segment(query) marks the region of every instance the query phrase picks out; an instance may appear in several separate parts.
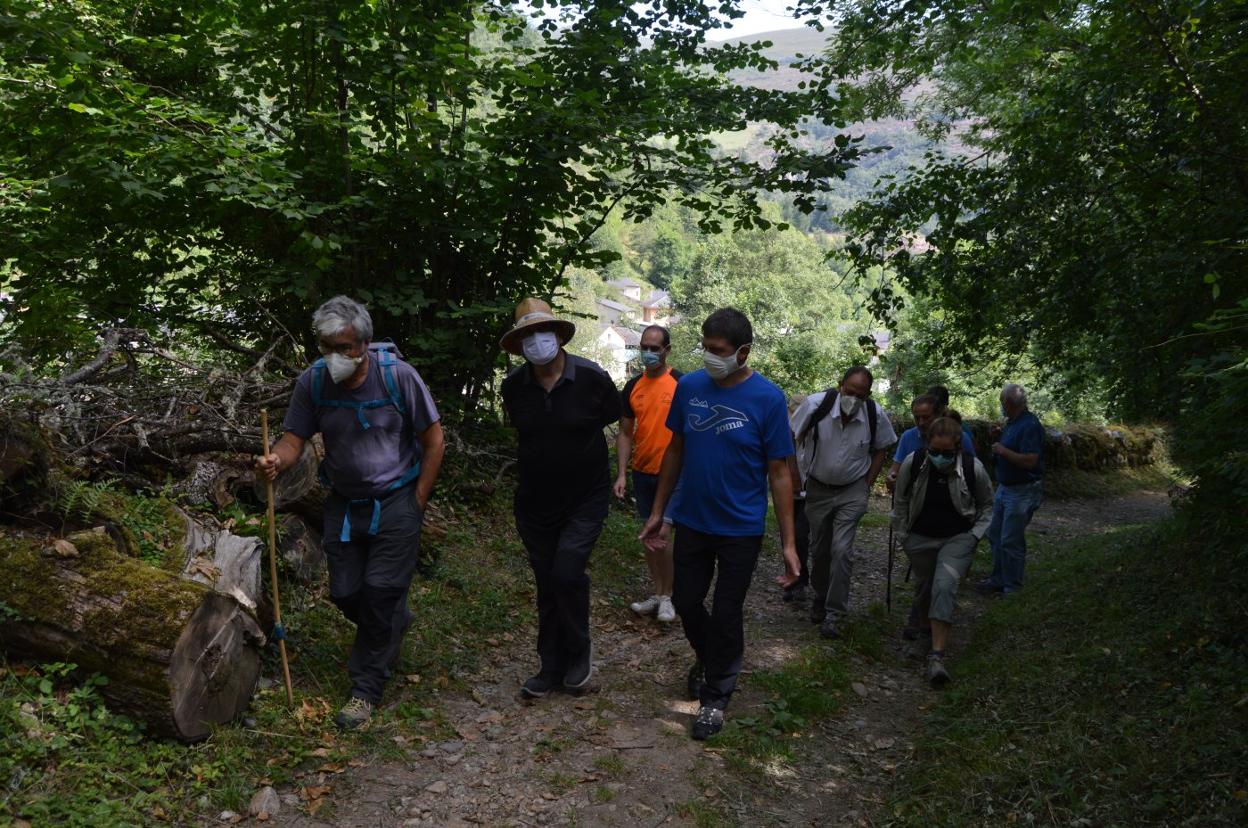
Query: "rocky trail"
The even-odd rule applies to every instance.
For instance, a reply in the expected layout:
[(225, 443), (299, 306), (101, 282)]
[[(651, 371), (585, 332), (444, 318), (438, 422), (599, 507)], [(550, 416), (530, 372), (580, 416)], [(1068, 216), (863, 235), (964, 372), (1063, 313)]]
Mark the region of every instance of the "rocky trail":
[[(914, 756), (913, 743), (924, 712), (938, 697), (924, 682), (919, 661), (906, 657), (909, 644), (898, 635), (910, 601), (903, 555), (898, 551), (894, 567), (893, 610), (887, 621), (880, 616), (885, 590), (888, 500), (877, 497), (859, 536), (852, 604), (858, 623), (878, 629), (877, 646), (856, 651), (842, 642), (824, 643), (807, 617), (807, 604), (783, 604), (771, 579), (780, 566), (774, 543), (766, 544), (747, 603), (746, 666), (727, 718), (759, 716), (768, 695), (751, 680), (752, 674), (779, 669), (810, 647), (841, 647), (853, 679), (842, 710), (807, 727), (791, 743), (790, 756), (741, 772), (729, 748), (691, 741), (688, 734), (697, 703), (684, 700), (684, 680), (691, 656), (678, 622), (666, 627), (597, 598), (594, 608), (596, 690), (579, 698), (557, 693), (532, 704), (519, 699), (517, 686), (533, 670), (533, 630), (518, 630), (468, 682), (471, 692), (443, 697), (441, 711), (455, 736), (421, 745), (399, 745), (403, 760), (376, 761), (334, 777), (333, 805), (312, 815), (284, 806), (270, 824), (306, 828), (321, 826), (615, 825), (630, 826), (721, 824), (762, 825), (870, 825), (896, 771)], [(1145, 491), (1093, 501), (1048, 501), (1031, 524), (1053, 555), (1063, 539), (1161, 518), (1170, 510), (1166, 493)], [(957, 660), (988, 601), (964, 585), (958, 600), (959, 621), (950, 650), (950, 668), (956, 682)], [(984, 574), (973, 569), (968, 581)]]

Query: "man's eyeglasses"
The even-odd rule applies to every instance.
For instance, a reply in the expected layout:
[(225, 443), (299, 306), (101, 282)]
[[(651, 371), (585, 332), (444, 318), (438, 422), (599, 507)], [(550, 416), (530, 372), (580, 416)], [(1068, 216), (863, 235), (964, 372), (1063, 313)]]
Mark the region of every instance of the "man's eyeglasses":
[(642, 345), (638, 347), (640, 351), (654, 353), (660, 353), (664, 350), (665, 346), (650, 346)]
[(318, 344), (318, 349), (322, 355), (328, 355), (332, 352), (344, 356), (352, 357), (357, 345), (356, 343), (342, 343), (335, 345), (329, 345), (322, 342)]

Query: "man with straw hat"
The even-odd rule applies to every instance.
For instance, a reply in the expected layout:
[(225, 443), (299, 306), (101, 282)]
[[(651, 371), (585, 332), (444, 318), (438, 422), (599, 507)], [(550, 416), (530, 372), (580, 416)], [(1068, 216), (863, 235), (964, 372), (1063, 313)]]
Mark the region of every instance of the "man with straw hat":
[(589, 578), (586, 572), (589, 556), (608, 514), (612, 483), (604, 427), (620, 419), (621, 405), (618, 391), (607, 373), (596, 363), (568, 353), (563, 349), (576, 330), (572, 322), (556, 318), (547, 302), (527, 297), (516, 308), (514, 326), (503, 335), (500, 345), (508, 353), (524, 357), (525, 363), (510, 373), (501, 384), (505, 412), (518, 433), (518, 483), (514, 504), (517, 530), (528, 553), (537, 591), (539, 673), (523, 682), (522, 695), (536, 699), (559, 687), (575, 693), (585, 691), (593, 671), (589, 621)]
[(306, 441), (320, 432), (326, 449), (320, 477), (330, 489), (324, 508), (324, 542), (332, 602), (358, 627), (348, 660), (351, 696), (334, 720), (340, 728), (353, 729), (367, 723), (399, 658), (402, 635), (412, 620), (406, 599), (417, 561), (424, 511), (439, 473), (445, 441), (433, 399), (415, 368), (400, 359), (392, 343), (371, 343), (374, 328), (367, 308), (346, 296), (337, 296), (325, 302), (313, 314), (313, 326), (322, 356), (298, 378), (284, 422), (284, 433), (268, 455), (256, 461), (256, 473), (269, 481), (298, 461)]

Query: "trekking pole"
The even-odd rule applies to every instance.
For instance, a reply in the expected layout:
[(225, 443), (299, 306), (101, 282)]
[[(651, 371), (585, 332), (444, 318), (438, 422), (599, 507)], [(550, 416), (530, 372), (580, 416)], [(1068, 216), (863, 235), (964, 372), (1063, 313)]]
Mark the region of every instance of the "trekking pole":
[[(288, 706), (293, 706), (293, 690), (285, 642), (285, 632), (282, 624), (280, 598), (277, 577), (275, 515), (275, 504), (273, 480), (266, 481), (268, 543), (270, 558), (270, 571), (274, 608), (274, 636), (278, 641), (288, 702)], [(261, 413), (262, 437), (264, 451), (263, 456), (267, 458), (270, 452), (267, 408), (262, 408)]]
[(892, 511), (895, 507), (895, 491), (891, 494), (889, 522), (888, 547), (886, 587), (886, 608), (891, 614), (891, 574), (893, 570), (894, 546)]

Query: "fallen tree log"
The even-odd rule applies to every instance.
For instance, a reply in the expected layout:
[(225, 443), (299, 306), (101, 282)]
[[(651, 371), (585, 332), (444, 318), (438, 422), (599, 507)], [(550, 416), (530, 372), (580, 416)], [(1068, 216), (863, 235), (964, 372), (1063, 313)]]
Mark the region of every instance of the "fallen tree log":
[(212, 726), (230, 721), (245, 709), (257, 687), (265, 638), (253, 615), (236, 599), (120, 553), (106, 534), (82, 531), (64, 540), (0, 535), (0, 601), (8, 610), (0, 614), (0, 646), (15, 656), (70, 663), (89, 673), (100, 672), (110, 680), (101, 691), (114, 708), (146, 723), (151, 731), (190, 743), (208, 736)]

